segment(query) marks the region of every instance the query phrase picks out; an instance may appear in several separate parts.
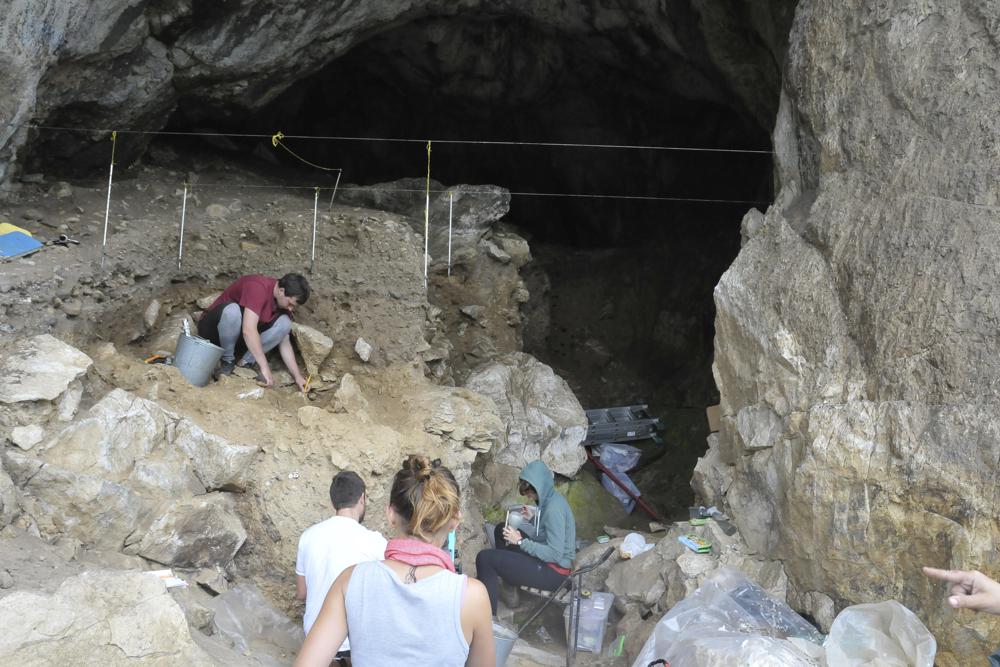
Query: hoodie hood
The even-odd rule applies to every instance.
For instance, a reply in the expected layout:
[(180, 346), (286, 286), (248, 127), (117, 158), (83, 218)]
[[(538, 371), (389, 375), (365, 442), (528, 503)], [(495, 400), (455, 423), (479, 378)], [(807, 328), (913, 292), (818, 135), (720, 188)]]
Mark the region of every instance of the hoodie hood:
[(545, 505), (554, 491), (554, 487), (553, 474), (547, 466), (540, 460), (535, 460), (525, 466), (521, 472), (519, 478), (531, 484), (537, 492), (539, 497), (539, 506)]

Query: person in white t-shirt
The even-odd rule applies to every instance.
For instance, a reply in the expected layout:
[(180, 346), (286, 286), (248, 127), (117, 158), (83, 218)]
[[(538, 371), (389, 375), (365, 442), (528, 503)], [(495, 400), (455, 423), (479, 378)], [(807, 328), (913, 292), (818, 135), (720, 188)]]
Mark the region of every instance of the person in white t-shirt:
[[(365, 561), (383, 559), (387, 542), (381, 534), (363, 527), (366, 505), (365, 483), (354, 471), (341, 471), (334, 476), (330, 488), (330, 498), (336, 515), (308, 528), (299, 539), (296, 567), (297, 598), (306, 602), (303, 624), (304, 632), (308, 634), (323, 604), (331, 585), (346, 568)], [(337, 658), (347, 657), (349, 650), (349, 640), (345, 639)]]

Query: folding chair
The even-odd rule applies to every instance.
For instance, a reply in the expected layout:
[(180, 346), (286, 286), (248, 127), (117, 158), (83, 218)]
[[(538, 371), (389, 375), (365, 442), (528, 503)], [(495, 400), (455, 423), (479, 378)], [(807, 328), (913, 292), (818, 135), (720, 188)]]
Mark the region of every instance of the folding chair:
[(579, 567), (568, 574), (562, 583), (554, 591), (545, 591), (528, 587), (518, 587), (519, 589), (545, 598), (531, 613), (526, 621), (517, 632), (518, 635), (532, 623), (550, 603), (554, 601), (560, 604), (568, 604), (570, 611), (570, 623), (567, 632), (567, 646), (566, 663), (567, 667), (571, 667), (576, 657), (579, 634), (578, 626), (583, 575), (587, 574), (601, 565), (609, 558), (614, 551), (614, 547), (609, 547), (597, 560), (589, 564)]

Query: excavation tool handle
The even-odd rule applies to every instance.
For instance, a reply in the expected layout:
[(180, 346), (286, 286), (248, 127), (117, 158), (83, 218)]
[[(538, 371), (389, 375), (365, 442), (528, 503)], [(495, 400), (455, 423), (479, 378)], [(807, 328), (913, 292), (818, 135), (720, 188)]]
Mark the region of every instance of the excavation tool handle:
[(573, 572), (574, 575), (587, 573), (595, 569), (604, 563), (611, 555), (615, 551), (614, 547), (608, 547), (598, 560), (588, 565), (582, 566)]

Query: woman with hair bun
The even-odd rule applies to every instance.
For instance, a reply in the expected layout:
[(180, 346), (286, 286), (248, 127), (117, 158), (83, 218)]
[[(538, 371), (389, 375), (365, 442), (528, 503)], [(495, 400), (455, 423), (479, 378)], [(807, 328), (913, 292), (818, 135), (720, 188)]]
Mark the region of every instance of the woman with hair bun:
[(461, 521), (459, 487), (452, 473), (438, 461), (431, 462), (427, 457), (411, 455), (395, 475), (386, 516), (398, 535), (388, 542), (384, 560), (361, 563), (347, 569), (335, 580), (297, 658), (296, 667), (329, 667), (345, 637), (350, 636), (352, 664), (356, 667), (378, 667), (386, 665), (495, 667), (490, 601), (484, 585), (478, 581), (456, 573), (449, 555), (439, 547)]

